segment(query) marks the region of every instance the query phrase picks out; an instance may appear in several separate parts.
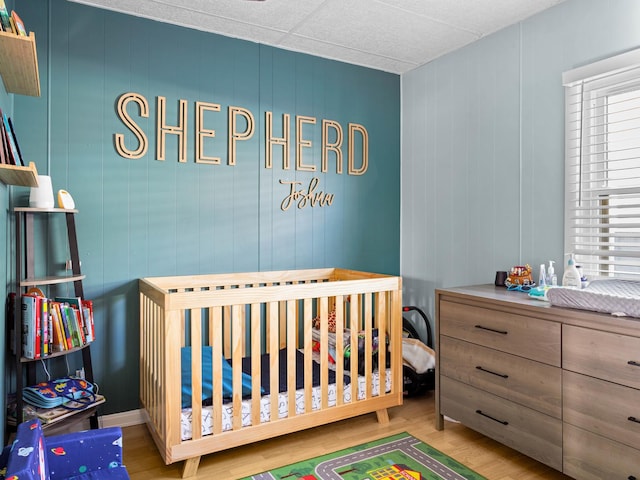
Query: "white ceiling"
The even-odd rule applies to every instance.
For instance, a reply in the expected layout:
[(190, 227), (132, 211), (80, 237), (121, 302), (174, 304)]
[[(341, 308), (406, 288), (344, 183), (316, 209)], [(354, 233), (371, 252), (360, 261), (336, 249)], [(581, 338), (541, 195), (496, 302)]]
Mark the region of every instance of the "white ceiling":
[(75, 2), (214, 33), (399, 74), (406, 72), (559, 3), (564, 0), (266, 0), (262, 1), (240, 0), (70, 0)]

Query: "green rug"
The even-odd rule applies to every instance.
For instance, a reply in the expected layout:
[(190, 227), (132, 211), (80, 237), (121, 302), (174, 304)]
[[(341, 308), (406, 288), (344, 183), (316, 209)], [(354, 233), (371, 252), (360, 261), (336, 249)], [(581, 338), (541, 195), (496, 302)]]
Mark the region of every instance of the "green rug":
[(456, 480), (486, 480), (485, 478), (446, 455), (406, 433), (396, 435), (363, 444), (252, 476), (241, 480), (394, 480), (398, 479), (407, 480), (437, 479)]

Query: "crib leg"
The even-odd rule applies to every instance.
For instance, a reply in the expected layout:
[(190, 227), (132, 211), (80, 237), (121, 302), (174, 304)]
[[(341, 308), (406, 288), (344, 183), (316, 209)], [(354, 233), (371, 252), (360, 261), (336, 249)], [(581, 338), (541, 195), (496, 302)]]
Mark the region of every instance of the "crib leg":
[(186, 478), (191, 477), (196, 475), (200, 460), (201, 457), (196, 457), (185, 460), (182, 473), (182, 478)]
[(389, 418), (388, 411), (387, 409), (383, 409), (381, 410), (377, 410), (376, 412), (378, 423), (382, 424), (386, 424), (389, 423)]

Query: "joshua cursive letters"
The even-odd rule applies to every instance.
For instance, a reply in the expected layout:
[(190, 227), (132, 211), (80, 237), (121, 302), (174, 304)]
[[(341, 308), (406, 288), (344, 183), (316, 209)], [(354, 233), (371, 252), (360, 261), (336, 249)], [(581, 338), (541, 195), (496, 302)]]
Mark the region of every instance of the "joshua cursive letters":
[(296, 190), (297, 185), (299, 185), (303, 182), (295, 181), (291, 181), (279, 180), (280, 184), (291, 186), (289, 193), (283, 200), (281, 204), (281, 210), (285, 211), (288, 210), (291, 205), (297, 202), (297, 208), (300, 209), (305, 208), (308, 204), (312, 207), (318, 206), (322, 207), (326, 205), (329, 206), (333, 204), (334, 194), (328, 193), (324, 193), (323, 191), (315, 192), (319, 182), (319, 178), (313, 177), (306, 191), (304, 189)]

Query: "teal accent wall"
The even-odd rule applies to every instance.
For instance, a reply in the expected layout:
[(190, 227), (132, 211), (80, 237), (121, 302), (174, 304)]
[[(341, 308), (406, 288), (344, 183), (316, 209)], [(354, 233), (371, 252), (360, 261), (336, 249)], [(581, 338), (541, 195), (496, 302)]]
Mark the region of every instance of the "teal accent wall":
[(561, 77), (563, 72), (640, 46), (640, 3), (633, 0), (568, 0), (539, 14), (403, 75), (402, 80), (402, 210), (401, 272), (403, 276), (404, 302), (424, 306), (434, 318), (434, 288), (494, 282), (496, 271), (527, 263), (533, 267), (536, 282), (540, 263), (556, 260), (556, 272), (561, 279), (564, 261), (564, 90)]
[[(86, 298), (95, 299), (97, 340), (92, 347), (95, 377), (107, 399), (103, 414), (138, 409), (138, 277), (307, 268), (336, 266), (398, 275), (400, 267), (400, 76), (66, 2), (21, 2), (20, 13), (28, 28), (36, 33), (42, 91), (38, 99), (15, 96), (14, 118), (25, 157), (36, 163), (39, 173), (52, 175), (54, 191), (66, 188), (72, 195), (79, 210), (77, 224)], [(282, 169), (281, 147), (274, 147), (274, 168), (264, 169), (264, 115), (267, 110), (274, 113), (274, 134), (281, 136), (282, 113), (291, 114), (291, 162), (295, 167), (295, 115), (314, 117), (318, 123), (304, 126), (302, 135), (314, 145), (304, 149), (304, 163), (317, 166), (317, 173)], [(125, 92), (137, 92), (149, 100), (150, 118), (140, 118), (131, 104), (128, 111), (148, 136), (150, 148), (144, 158), (133, 160), (119, 156), (114, 147), (114, 133), (125, 133), (130, 150), (138, 145), (116, 114), (116, 99)], [(155, 161), (156, 96), (167, 98), (167, 123), (176, 125), (178, 99), (188, 100), (188, 161), (179, 164), (176, 139), (168, 136), (165, 161)], [(299, 181), (305, 190), (313, 177), (319, 178), (318, 189), (335, 195), (332, 206), (283, 210), (279, 206), (288, 191), (278, 180)], [(221, 112), (206, 114), (206, 127), (216, 129), (216, 138), (207, 142), (206, 154), (221, 156), (221, 166), (194, 163), (194, 117), (196, 100), (221, 104)], [(227, 109), (230, 105), (249, 109), (255, 117), (254, 138), (239, 143), (236, 166), (227, 165)], [(336, 174), (333, 159), (328, 173), (320, 172), (322, 119), (337, 121), (344, 129), (344, 174)], [(362, 124), (368, 131), (369, 167), (364, 176), (346, 175), (348, 123)], [(50, 239), (44, 263), (55, 269), (64, 264), (64, 229), (54, 219), (45, 227)], [(16, 191), (14, 201), (26, 204), (25, 192)]]

